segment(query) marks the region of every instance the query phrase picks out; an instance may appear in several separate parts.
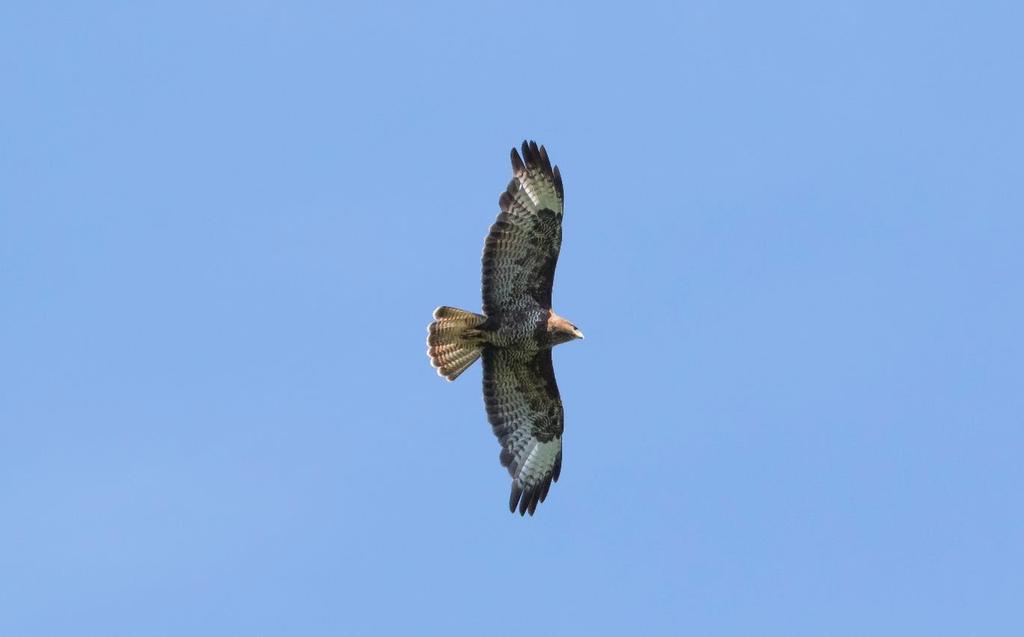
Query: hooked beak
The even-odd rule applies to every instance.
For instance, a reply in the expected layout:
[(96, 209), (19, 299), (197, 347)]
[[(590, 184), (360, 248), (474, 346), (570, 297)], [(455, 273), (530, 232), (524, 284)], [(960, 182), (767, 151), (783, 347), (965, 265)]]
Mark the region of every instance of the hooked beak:
[(584, 339), (584, 336), (582, 332), (578, 329), (574, 329), (573, 334), (574, 337), (578, 339)]

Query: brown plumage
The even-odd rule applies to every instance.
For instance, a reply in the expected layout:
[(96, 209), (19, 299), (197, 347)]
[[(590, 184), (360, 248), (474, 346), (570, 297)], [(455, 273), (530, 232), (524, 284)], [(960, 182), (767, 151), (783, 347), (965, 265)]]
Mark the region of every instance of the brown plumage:
[(522, 142), (522, 156), (513, 148), (511, 154), (513, 178), (499, 198), (500, 211), (485, 241), (482, 262), (483, 315), (444, 306), (437, 308), (428, 330), (428, 356), (440, 375), (453, 381), (478, 358), (483, 357), (483, 388), (487, 417), (502, 447), (499, 458), (512, 477), (510, 511), (533, 515), (539, 502), (544, 502), (552, 481), (557, 481), (561, 470), (564, 414), (552, 364), (552, 347), (584, 336), (572, 323), (552, 312), (551, 299), (554, 274), (561, 243), (564, 192), (559, 167), (552, 167), (545, 148), (533, 142)]

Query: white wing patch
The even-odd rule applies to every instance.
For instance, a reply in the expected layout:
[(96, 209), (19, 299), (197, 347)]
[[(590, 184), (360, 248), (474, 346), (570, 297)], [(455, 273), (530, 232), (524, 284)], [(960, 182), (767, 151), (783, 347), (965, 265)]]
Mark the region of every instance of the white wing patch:
[(562, 204), (551, 182), (543, 177), (540, 171), (529, 171), (524, 175), (516, 175), (521, 189), (516, 195), (525, 194), (529, 199), (529, 208), (533, 210), (550, 209), (558, 214), (562, 214)]
[(561, 449), (561, 437), (543, 443), (533, 440), (528, 448), (524, 448), (517, 459), (516, 465), (520, 467), (516, 480), (521, 486), (525, 487), (541, 483), (552, 472), (557, 456)]

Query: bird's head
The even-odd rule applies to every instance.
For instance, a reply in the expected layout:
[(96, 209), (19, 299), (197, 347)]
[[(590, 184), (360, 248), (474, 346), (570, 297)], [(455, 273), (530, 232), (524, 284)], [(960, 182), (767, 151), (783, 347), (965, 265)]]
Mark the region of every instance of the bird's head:
[(548, 331), (552, 341), (555, 345), (578, 339), (583, 339), (584, 335), (577, 327), (567, 320), (551, 311), (548, 321)]

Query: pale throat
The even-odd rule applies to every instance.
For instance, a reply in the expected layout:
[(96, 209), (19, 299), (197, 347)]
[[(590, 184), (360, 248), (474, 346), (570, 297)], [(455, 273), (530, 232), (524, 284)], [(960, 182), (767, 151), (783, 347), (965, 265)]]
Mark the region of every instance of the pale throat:
[(547, 323), (547, 331), (554, 336), (559, 337), (555, 340), (563, 341), (578, 338), (582, 338), (582, 333), (568, 320), (560, 316), (552, 310), (549, 310), (549, 315)]

